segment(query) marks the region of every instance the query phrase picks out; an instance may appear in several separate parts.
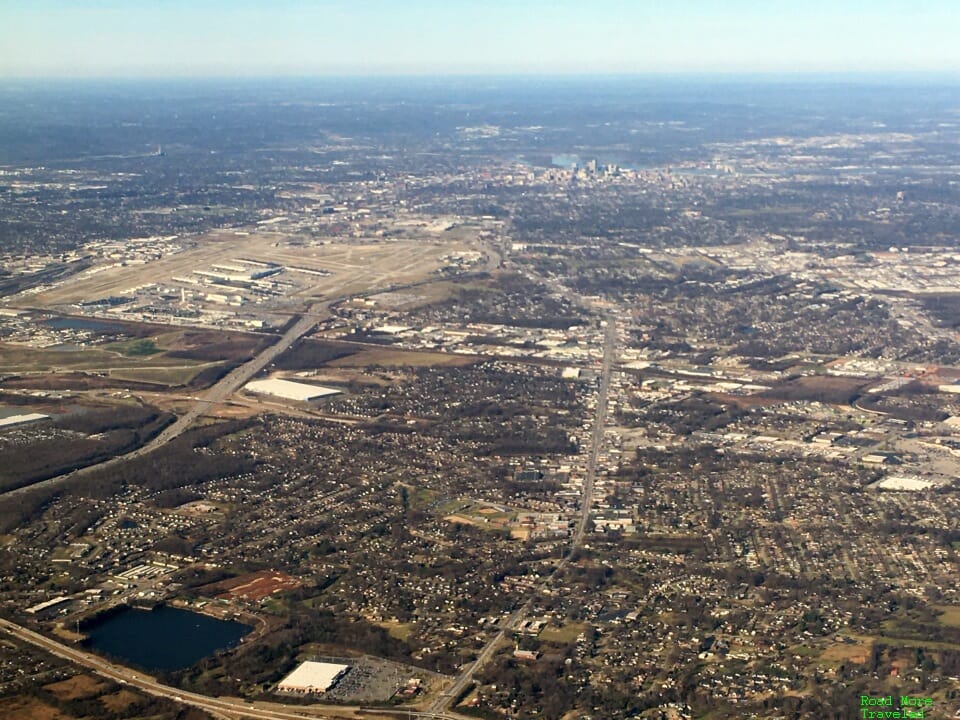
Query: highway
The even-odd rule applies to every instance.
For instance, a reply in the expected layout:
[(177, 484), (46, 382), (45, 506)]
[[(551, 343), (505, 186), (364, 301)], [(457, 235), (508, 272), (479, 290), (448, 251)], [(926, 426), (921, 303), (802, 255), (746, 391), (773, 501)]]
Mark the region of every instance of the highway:
[(237, 367), (218, 381), (196, 400), (189, 410), (150, 441), (133, 451), (81, 469), (4, 493), (9, 496), (20, 494), (40, 488), (51, 489), (77, 476), (132, 459), (146, 454), (164, 445), (182, 434), (212, 405), (222, 403), (290, 347), (296, 341), (310, 332), (332, 303), (342, 298), (317, 303), (298, 318), (277, 341), (243, 364)]
[(18, 639), (41, 648), (57, 656), (84, 666), (109, 679), (141, 690), (152, 695), (163, 697), (200, 708), (216, 715), (234, 718), (256, 718), (262, 720), (303, 720), (308, 717), (317, 720), (336, 720), (351, 716), (342, 714), (332, 715), (320, 714), (308, 707), (294, 706), (255, 707), (240, 699), (224, 698), (214, 698), (163, 685), (150, 677), (107, 661), (99, 656), (63, 644), (14, 623), (0, 619), (0, 629)]
[[(92, 670), (100, 675), (151, 694), (200, 708), (218, 717), (270, 720), (338, 719), (376, 715), (375, 711), (344, 707), (291, 706), (280, 704), (256, 707), (240, 699), (214, 698), (164, 685), (150, 677), (110, 662), (97, 655), (63, 644), (22, 626), (0, 619), (0, 629), (17, 638)], [(276, 341), (250, 360), (231, 371), (202, 394), (186, 412), (149, 442), (129, 453), (56, 477), (4, 493), (9, 496), (24, 493), (37, 488), (52, 489), (79, 475), (147, 454), (180, 436), (212, 405), (224, 402), (301, 338), (308, 334), (327, 313), (332, 304), (354, 297), (361, 297), (389, 290), (406, 289), (435, 282), (434, 278), (395, 286), (387, 286), (333, 298), (314, 304), (295, 321)], [(445, 713), (441, 711), (412, 713), (419, 717), (430, 717), (439, 720), (455, 720), (456, 716)], [(502, 257), (491, 249), (487, 256), (487, 270), (501, 266)], [(475, 276), (478, 272), (462, 273), (463, 278)], [(493, 651), (492, 647), (484, 654), (485, 659)]]
[(306, 313), (299, 317), (281, 337), (278, 341), (247, 362), (237, 367), (212, 386), (192, 407), (151, 441), (123, 458), (127, 459), (148, 453), (174, 439), (191, 426), (196, 419), (212, 405), (222, 403), (290, 347), (296, 341), (311, 331), (333, 301), (326, 301), (315, 305)]
[[(447, 691), (440, 695), (420, 717), (451, 717), (446, 711), (449, 704), (460, 695), (518, 625), (525, 620), (539, 591), (547, 587), (584, 541), (593, 502), (593, 491), (605, 429), (610, 377), (615, 356), (616, 326), (612, 318), (607, 318), (604, 339), (602, 363), (591, 443), (583, 485), (580, 514), (568, 552), (551, 573), (530, 595), (527, 601), (511, 615), (498, 632), (483, 648), (474, 662), (464, 668)], [(238, 700), (212, 698), (163, 685), (150, 678), (108, 662), (97, 656), (62, 644), (15, 624), (0, 620), (0, 628), (23, 640), (92, 669), (106, 677), (135, 686), (148, 693), (181, 701), (214, 713), (267, 720), (301, 720), (305, 717), (321, 718), (326, 717), (303, 709), (256, 708)], [(35, 484), (7, 494), (23, 492), (30, 488), (54, 486), (80, 473), (145, 454), (169, 442), (185, 432), (210, 405), (223, 402), (313, 328), (317, 321), (338, 298), (314, 305), (285, 332), (278, 341), (246, 363), (236, 368), (213, 386), (185, 413), (150, 442), (130, 453), (75, 472)]]
[[(61, 643), (14, 623), (0, 619), (0, 629), (21, 640), (88, 668), (103, 676), (146, 692), (200, 708), (216, 715), (232, 718), (257, 718), (263, 720), (295, 720), (351, 717), (349, 708), (338, 708), (336, 715), (324, 715), (310, 707), (274, 704), (270, 707), (255, 707), (240, 699), (213, 698), (164, 685), (150, 677), (112, 663), (98, 656)], [(346, 299), (385, 291), (381, 288), (323, 301), (314, 305), (291, 325), (278, 340), (252, 359), (234, 369), (211, 387), (180, 417), (149, 442), (134, 451), (91, 466), (6, 493), (12, 495), (43, 487), (50, 489), (80, 474), (147, 454), (180, 436), (211, 406), (225, 401), (301, 338), (309, 333), (332, 304)], [(587, 470), (584, 481), (580, 516), (568, 553), (537, 589), (546, 587), (576, 549), (582, 545), (589, 519), (598, 456), (603, 440), (610, 372), (612, 367), (616, 340), (616, 329), (612, 320), (608, 320), (604, 342), (602, 368)], [(487, 643), (474, 662), (464, 669), (447, 691), (439, 696), (426, 711), (407, 711), (416, 717), (449, 720), (460, 717), (447, 711), (447, 705), (463, 691), (511, 632), (523, 621), (532, 608), (537, 592), (532, 590), (527, 601), (511, 615), (494, 638)], [(487, 258), (488, 269), (501, 267), (503, 257), (490, 249)], [(388, 288), (396, 290), (434, 282), (427, 280)], [(357, 717), (364, 712), (358, 709), (351, 715)], [(476, 273), (465, 273), (464, 278)]]
[[(23, 487), (1, 492), (1, 496), (16, 496), (40, 488), (53, 489), (78, 476), (144, 455), (164, 445), (182, 434), (205, 412), (212, 406), (223, 402), (264, 369), (298, 340), (309, 333), (320, 319), (326, 317), (330, 306), (349, 299), (365, 297), (383, 292), (405, 290), (437, 282), (437, 277), (432, 277), (399, 285), (383, 284), (384, 276), (380, 276), (377, 285), (366, 290), (340, 295), (314, 304), (305, 312), (298, 315), (296, 320), (277, 341), (223, 377), (198, 398), (190, 409), (146, 444), (128, 453)], [(482, 245), (486, 259), (484, 268), (459, 274), (459, 280), (480, 276), (502, 266), (503, 256), (492, 246)]]
[(530, 591), (527, 601), (509, 617), (495, 636), (486, 643), (474, 662), (464, 668), (447, 691), (437, 697), (429, 707), (428, 713), (441, 714), (467, 687), (474, 677), (518, 625), (524, 621), (532, 609), (534, 601), (540, 591), (547, 588), (577, 550), (583, 545), (593, 503), (594, 484), (605, 431), (610, 377), (616, 353), (616, 324), (611, 316), (606, 321), (599, 387), (586, 473), (583, 482), (580, 514), (576, 528), (572, 536), (569, 550), (552, 571), (537, 587)]
[(605, 431), (610, 377), (615, 358), (616, 338), (616, 323), (612, 317), (607, 317), (606, 323), (600, 381), (593, 429), (591, 437), (591, 446), (583, 488), (581, 514), (571, 545), (571, 553), (582, 546), (588, 524), (593, 501), (594, 482), (596, 477), (599, 455), (602, 445)]

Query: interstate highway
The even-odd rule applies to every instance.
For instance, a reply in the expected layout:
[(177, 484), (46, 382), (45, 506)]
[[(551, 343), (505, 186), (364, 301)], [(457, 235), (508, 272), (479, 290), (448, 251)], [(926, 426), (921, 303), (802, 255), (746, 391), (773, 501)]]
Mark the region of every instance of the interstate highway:
[(149, 694), (200, 708), (218, 717), (241, 718), (254, 718), (260, 720), (340, 720), (374, 715), (351, 707), (323, 708), (315, 709), (308, 706), (274, 704), (270, 707), (256, 707), (241, 699), (229, 698), (214, 698), (165, 685), (146, 675), (110, 662), (99, 656), (59, 642), (15, 623), (0, 618), (0, 630), (20, 640), (31, 644), (62, 658), (83, 666), (106, 678), (141, 690)]

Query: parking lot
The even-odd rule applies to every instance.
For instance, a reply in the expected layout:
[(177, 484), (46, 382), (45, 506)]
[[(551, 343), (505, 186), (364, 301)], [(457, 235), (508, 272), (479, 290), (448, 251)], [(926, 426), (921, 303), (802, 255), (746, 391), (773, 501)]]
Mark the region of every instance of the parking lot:
[(347, 664), (351, 668), (336, 685), (325, 694), (324, 699), (335, 702), (354, 703), (371, 703), (388, 701), (400, 689), (406, 686), (407, 682), (412, 675), (412, 669), (399, 664), (373, 658), (321, 657), (317, 661)]

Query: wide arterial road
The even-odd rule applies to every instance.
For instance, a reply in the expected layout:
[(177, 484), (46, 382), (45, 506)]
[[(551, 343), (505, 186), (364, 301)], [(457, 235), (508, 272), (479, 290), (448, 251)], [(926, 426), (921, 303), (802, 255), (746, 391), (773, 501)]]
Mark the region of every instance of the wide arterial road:
[(464, 668), (447, 691), (438, 697), (429, 707), (429, 712), (440, 714), (464, 691), (475, 675), (485, 664), (508, 636), (526, 617), (532, 609), (536, 595), (550, 584), (578, 548), (582, 547), (586, 534), (593, 502), (594, 484), (598, 468), (598, 460), (604, 437), (611, 371), (615, 360), (617, 332), (614, 319), (608, 316), (604, 335), (603, 354), (597, 401), (586, 472), (584, 477), (579, 518), (571, 540), (569, 551), (554, 568), (551, 574), (529, 593), (528, 600), (505, 621), (497, 634), (486, 643), (474, 662)]

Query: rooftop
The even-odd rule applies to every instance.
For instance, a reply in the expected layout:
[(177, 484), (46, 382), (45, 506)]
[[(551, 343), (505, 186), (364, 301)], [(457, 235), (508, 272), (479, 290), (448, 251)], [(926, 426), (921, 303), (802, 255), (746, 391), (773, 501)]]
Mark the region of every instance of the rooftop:
[(301, 401), (307, 401), (322, 397), (339, 394), (342, 392), (337, 389), (279, 379), (272, 378), (264, 380), (258, 380), (247, 383), (245, 389), (253, 393), (270, 395), (283, 398)]
[(299, 666), (278, 684), (278, 689), (282, 691), (321, 692), (328, 690), (341, 675), (349, 669), (349, 665), (308, 661)]

